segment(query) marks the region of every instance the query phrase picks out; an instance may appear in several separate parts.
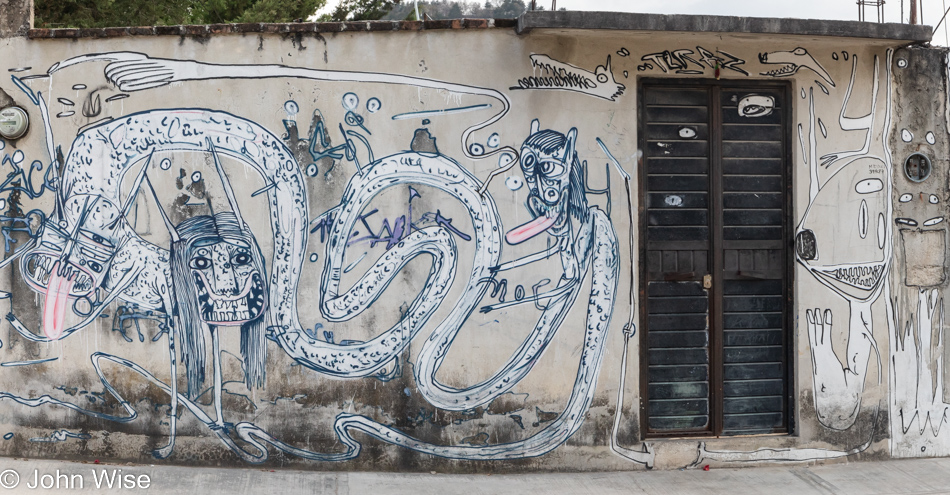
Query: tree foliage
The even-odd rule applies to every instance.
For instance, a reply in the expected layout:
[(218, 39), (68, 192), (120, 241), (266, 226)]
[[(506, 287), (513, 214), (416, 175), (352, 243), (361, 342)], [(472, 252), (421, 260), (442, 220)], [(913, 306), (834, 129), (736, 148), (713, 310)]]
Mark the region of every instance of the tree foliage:
[(374, 20), (381, 19), (392, 11), (396, 4), (400, 0), (342, 0), (328, 17), (330, 18), (322, 18), (321, 21), (345, 21), (349, 20), (353, 21)]
[[(424, 14), (432, 19), (485, 18), (516, 18), (526, 11), (527, 7), (525, 0), (489, 0), (483, 3), (460, 0), (449, 1), (445, 0), (420, 0), (418, 4), (420, 15)], [(415, 3), (411, 0), (405, 0), (400, 4), (395, 6), (392, 11), (381, 18), (394, 20), (415, 19)]]
[(35, 0), (35, 26), (44, 28), (77, 27), (81, 28), (102, 27), (227, 23), (238, 22), (287, 22), (311, 17), (327, 0)]
[[(310, 18), (327, 0), (35, 0), (35, 26), (47, 28), (66, 27), (104, 27), (252, 22), (286, 22)], [(457, 0), (420, 0), (418, 4), (419, 12), (433, 19), (480, 18), (516, 18), (527, 10), (526, 0), (488, 0), (483, 4), (477, 1)], [(320, 21), (400, 20), (415, 19), (416, 6), (414, 0), (342, 0), (331, 13), (320, 17)]]
[[(433, 19), (488, 18), (515, 18), (525, 12), (527, 8), (525, 0), (488, 0), (484, 3), (462, 0), (418, 0), (418, 10), (421, 16)], [(416, 3), (412, 0), (343, 0), (332, 12), (321, 17), (319, 21), (335, 21), (386, 20), (416, 20)]]

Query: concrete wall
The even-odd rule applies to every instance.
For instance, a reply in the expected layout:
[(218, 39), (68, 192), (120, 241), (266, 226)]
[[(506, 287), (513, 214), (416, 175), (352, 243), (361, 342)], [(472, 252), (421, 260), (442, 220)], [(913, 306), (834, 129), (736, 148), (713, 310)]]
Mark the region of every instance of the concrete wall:
[[(0, 188), (5, 257), (0, 305), (8, 315), (0, 329), (0, 455), (204, 464), (291, 466), (309, 469), (492, 471), (674, 468), (690, 465), (948, 455), (943, 358), (947, 186), (946, 53), (936, 49), (900, 48), (902, 42), (814, 36), (536, 29), (527, 34), (471, 22), (472, 28), (375, 32), (245, 33), (85, 37), (66, 30), (0, 39), (0, 59), (9, 76), (0, 88), (32, 117), (31, 130), (21, 139), (0, 141), (5, 179)], [(794, 276), (792, 434), (734, 438), (646, 439), (640, 434), (640, 344), (638, 239), (637, 81), (639, 77), (707, 78), (720, 78), (791, 82), (794, 232), (812, 231), (821, 257), (797, 255)], [(931, 179), (912, 184), (902, 175), (905, 156), (920, 151), (933, 161)], [(531, 151), (569, 164), (562, 170), (521, 169)], [(538, 221), (527, 206), (551, 191), (550, 222)], [(862, 269), (870, 282), (859, 289), (844, 282), (840, 269)], [(557, 143), (547, 154), (522, 145), (531, 136)], [(870, 178), (882, 187), (859, 195), (855, 185)], [(570, 178), (585, 166), (587, 195)], [(550, 68), (572, 77), (549, 84)]]

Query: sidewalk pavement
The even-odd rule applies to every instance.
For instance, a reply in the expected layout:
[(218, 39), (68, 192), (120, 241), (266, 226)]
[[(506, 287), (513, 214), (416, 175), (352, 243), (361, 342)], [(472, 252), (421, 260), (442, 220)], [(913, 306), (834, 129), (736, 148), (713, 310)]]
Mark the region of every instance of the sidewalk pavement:
[(0, 458), (0, 493), (129, 493), (202, 495), (207, 494), (242, 495), (246, 494), (409, 495), (442, 494), (489, 495), (518, 494), (598, 495), (663, 494), (689, 495), (834, 494), (872, 495), (895, 494), (950, 494), (950, 458), (841, 463), (825, 465), (790, 464), (778, 466), (731, 469), (614, 472), (483, 475), (414, 474), (363, 472), (324, 472), (243, 468), (205, 468), (151, 465), (120, 465)]

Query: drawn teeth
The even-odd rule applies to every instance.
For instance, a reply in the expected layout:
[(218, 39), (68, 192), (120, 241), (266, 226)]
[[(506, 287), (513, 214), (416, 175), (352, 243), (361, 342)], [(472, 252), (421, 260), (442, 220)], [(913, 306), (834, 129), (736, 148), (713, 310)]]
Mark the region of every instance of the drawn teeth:
[(797, 68), (795, 65), (786, 65), (768, 72), (765, 74), (772, 76), (779, 76), (791, 74), (796, 72)]
[(49, 277), (51, 274), (50, 270), (54, 262), (53, 258), (46, 256), (42, 256), (35, 261), (34, 278), (40, 283), (45, 285), (48, 281)]
[(873, 267), (861, 266), (845, 268), (838, 268), (831, 273), (834, 277), (841, 281), (857, 287), (866, 288), (870, 289), (874, 287), (879, 279), (883, 271), (883, 266), (878, 265)]

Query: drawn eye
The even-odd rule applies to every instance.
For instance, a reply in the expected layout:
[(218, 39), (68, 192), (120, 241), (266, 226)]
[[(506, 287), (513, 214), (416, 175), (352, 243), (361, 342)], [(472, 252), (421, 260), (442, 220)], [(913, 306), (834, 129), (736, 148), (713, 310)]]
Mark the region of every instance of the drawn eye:
[(96, 233), (82, 229), (81, 228), (81, 233), (87, 238), (100, 245), (106, 248), (113, 248), (114, 246), (109, 240), (102, 236)]
[(938, 204), (939, 202), (939, 198), (935, 195), (931, 194), (929, 197), (929, 202), (932, 204)]
[(554, 176), (561, 175), (565, 169), (563, 165), (558, 162), (543, 162), (541, 166), (541, 170), (544, 175), (550, 176)]
[(905, 193), (900, 196), (898, 201), (901, 203), (905, 203), (911, 201), (912, 199), (912, 195), (908, 193)]
[(191, 259), (190, 267), (194, 269), (204, 270), (210, 267), (212, 263), (210, 259), (203, 256), (197, 256)]
[(240, 252), (235, 254), (232, 258), (232, 264), (236, 266), (241, 266), (249, 264), (251, 261), (251, 257), (248, 253), (244, 252)]
[(98, 273), (100, 273), (103, 269), (102, 265), (97, 262), (90, 260), (86, 260), (86, 266), (87, 266), (92, 270)]
[(945, 219), (942, 217), (935, 217), (924, 222), (923, 225), (926, 226), (931, 226), (936, 225), (942, 222)]
[(855, 186), (855, 191), (860, 194), (867, 194), (880, 191), (883, 189), (883, 182), (879, 179), (866, 179), (858, 182)]
[(371, 113), (375, 113), (380, 110), (381, 106), (381, 101), (377, 98), (373, 97), (368, 100), (366, 106), (367, 110)]
[(918, 225), (917, 221), (913, 220), (914, 219), (902, 218), (896, 218), (895, 221), (899, 225), (916, 226)]
[(603, 84), (608, 82), (608, 78), (606, 74), (602, 73), (598, 74), (597, 75), (597, 79), (599, 83)]
[(806, 55), (807, 53), (806, 49), (799, 47), (794, 50), (793, 53), (800, 56), (802, 55)]
[(532, 171), (537, 162), (536, 157), (532, 154), (528, 153), (522, 155), (521, 163), (522, 167), (525, 171)]

